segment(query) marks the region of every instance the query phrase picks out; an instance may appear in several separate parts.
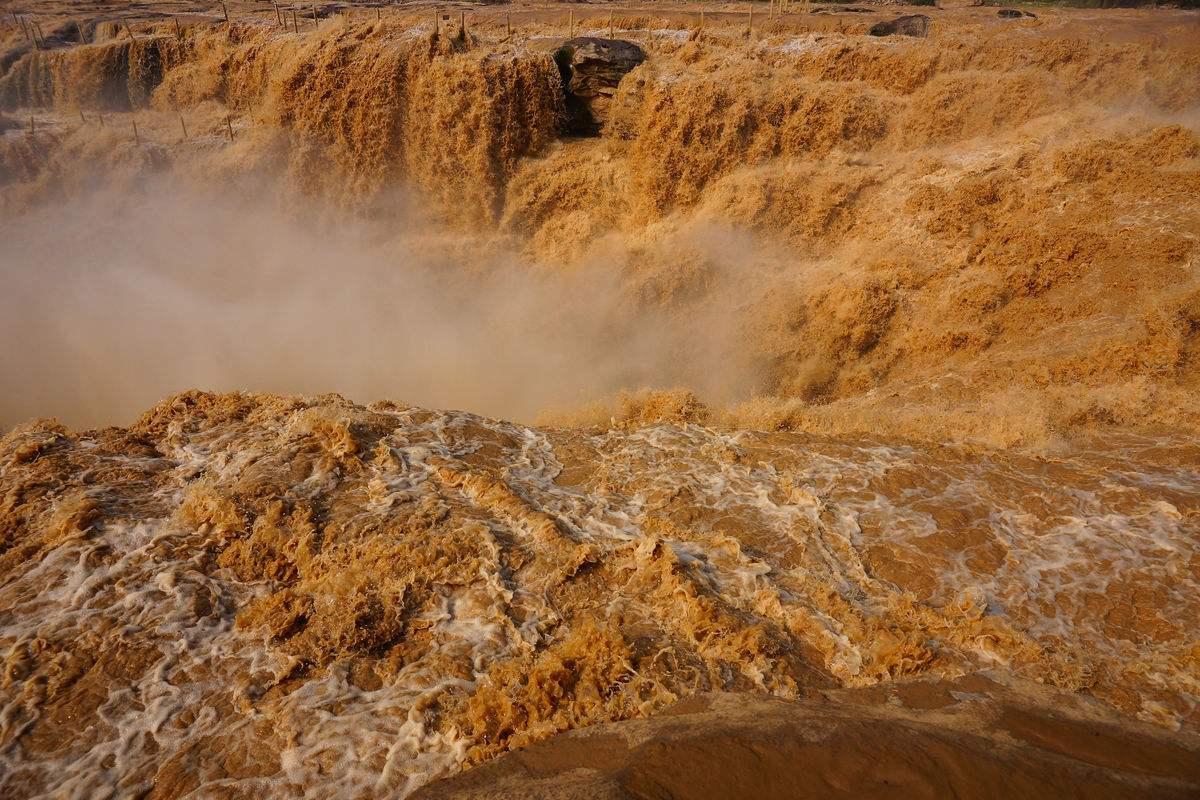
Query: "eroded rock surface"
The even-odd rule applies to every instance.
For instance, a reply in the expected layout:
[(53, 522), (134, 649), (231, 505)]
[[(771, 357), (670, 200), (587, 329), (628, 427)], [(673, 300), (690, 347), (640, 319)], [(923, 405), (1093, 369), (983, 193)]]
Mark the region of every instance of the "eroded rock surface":
[(622, 78), (646, 59), (646, 54), (638, 45), (628, 41), (590, 37), (576, 37), (565, 42), (555, 53), (555, 60), (562, 74), (567, 98), (568, 132), (586, 135), (597, 135), (605, 122), (609, 106)]
[(870, 36), (888, 36), (899, 35), (923, 38), (928, 35), (931, 18), (925, 15), (918, 14), (902, 16), (890, 21), (884, 21), (877, 23), (870, 28), (869, 32)]
[[(1200, 789), (1200, 751), (1194, 738), (1172, 739), (1158, 730), (1129, 728), (1089, 712), (1086, 703), (1064, 696), (1052, 698), (1037, 687), (1005, 687), (982, 673), (943, 683), (920, 682), (881, 689), (814, 692), (795, 702), (745, 695), (711, 694), (692, 697), (652, 719), (604, 725), (565, 734), (508, 755), (478, 769), (430, 786), (413, 796), (422, 800), (490, 800), (534, 796), (547, 800), (609, 800), (615, 798), (755, 799), (769, 797), (821, 800), (832, 798), (964, 798), (1042, 797), (1081, 798), (1192, 798)], [(1053, 712), (1038, 703), (1049, 699), (1058, 707)]]

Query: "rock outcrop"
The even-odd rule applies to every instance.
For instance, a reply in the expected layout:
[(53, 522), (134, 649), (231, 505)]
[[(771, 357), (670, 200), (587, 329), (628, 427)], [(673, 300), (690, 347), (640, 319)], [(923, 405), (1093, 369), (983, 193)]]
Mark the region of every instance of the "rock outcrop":
[(861, 689), (813, 691), (794, 703), (755, 695), (714, 693), (693, 696), (651, 719), (604, 724), (559, 735), (417, 792), (413, 800), (500, 800), (532, 796), (547, 800), (619, 800), (654, 797), (734, 800), (781, 797), (803, 800), (879, 797), (953, 797), (976, 800), (999, 797), (1186, 798), (1200, 788), (1199, 743), (1194, 735), (1173, 739), (1168, 733), (1097, 712), (1075, 696), (1047, 693), (1040, 687), (1007, 687), (980, 673), (945, 682), (923, 682)]
[(563, 79), (567, 114), (566, 132), (581, 135), (597, 135), (607, 118), (608, 108), (622, 78), (646, 59), (646, 53), (636, 44), (629, 41), (591, 37), (577, 37), (567, 41), (555, 51), (554, 57)]
[(881, 21), (870, 28), (869, 32), (870, 36), (883, 36), (900, 35), (924, 38), (928, 35), (929, 25), (931, 20), (929, 16), (920, 14), (902, 16), (890, 21)]

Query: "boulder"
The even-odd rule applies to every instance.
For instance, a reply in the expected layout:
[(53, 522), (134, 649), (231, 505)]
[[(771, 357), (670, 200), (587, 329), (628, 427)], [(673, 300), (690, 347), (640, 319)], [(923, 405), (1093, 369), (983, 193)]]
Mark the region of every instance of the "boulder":
[(931, 17), (921, 14), (900, 16), (890, 21), (881, 21), (870, 28), (869, 32), (870, 36), (881, 36), (900, 35), (916, 37), (927, 37)]
[(567, 41), (555, 51), (554, 57), (561, 74), (566, 97), (567, 121), (567, 132), (579, 135), (597, 135), (605, 122), (612, 99), (622, 78), (646, 59), (646, 54), (638, 45), (629, 41), (591, 37), (577, 37)]

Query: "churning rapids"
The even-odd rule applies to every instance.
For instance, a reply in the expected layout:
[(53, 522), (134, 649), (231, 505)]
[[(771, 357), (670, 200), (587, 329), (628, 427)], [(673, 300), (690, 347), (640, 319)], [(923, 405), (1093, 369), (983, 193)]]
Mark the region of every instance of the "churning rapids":
[[(739, 13), (623, 9), (586, 19), (531, 5), (432, 22), (426, 10), (327, 8), (304, 24), (262, 4), (227, 2), (229, 18), (150, 4), (123, 21), (110, 3), (30, 0), (31, 12), (0, 25), (0, 795), (14, 798), (489, 797), (606, 798), (766, 796), (772, 775), (804, 797), (959, 796), (1195, 797), (1200, 791), (1200, 43), (1190, 12), (1038, 10), (1038, 16), (999, 17), (993, 7), (937, 9), (928, 38), (865, 36), (890, 10), (793, 13), (746, 22)], [(594, 97), (595, 129), (567, 128), (580, 103), (551, 54), (575, 28), (635, 41), (643, 50)]]
[(1195, 443), (1132, 438), (1060, 459), (980, 454), (899, 443), (715, 430), (686, 422), (592, 431), (530, 428), (474, 416), (380, 404), (365, 409), (332, 396), (315, 400), (192, 393), (167, 400), (129, 428), (76, 434), (48, 422), (18, 427), (0, 445), (4, 644), (7, 648), (3, 770), (9, 786), (34, 786), (58, 796), (84, 796), (107, 784), (116, 795), (175, 796), (224, 788), (243, 796), (287, 790), (327, 797), (391, 793), (568, 728), (649, 714), (695, 692), (742, 689), (791, 698), (808, 688), (867, 685), (921, 676), (957, 676), (987, 668), (1089, 695), (1130, 714), (1175, 728), (1194, 715), (1200, 688), (1193, 624), (1200, 614), (1200, 575), (1195, 546), (1200, 480)]

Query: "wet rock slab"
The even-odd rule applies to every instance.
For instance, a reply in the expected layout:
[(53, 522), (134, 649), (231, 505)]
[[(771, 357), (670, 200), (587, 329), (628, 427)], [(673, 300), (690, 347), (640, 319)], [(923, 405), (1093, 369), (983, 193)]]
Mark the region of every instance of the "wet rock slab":
[(958, 797), (1185, 798), (1200, 792), (1200, 751), (1195, 737), (1173, 737), (1161, 730), (1126, 723), (1097, 711), (1085, 700), (1035, 687), (1000, 683), (980, 672), (952, 681), (926, 681), (849, 690), (813, 691), (795, 703), (762, 696), (717, 693), (691, 697), (651, 719), (603, 725), (564, 734), (507, 755), (477, 769), (424, 788), (413, 797), (423, 800), (496, 800), (521, 797), (582, 800), (618, 798), (793, 798)]

